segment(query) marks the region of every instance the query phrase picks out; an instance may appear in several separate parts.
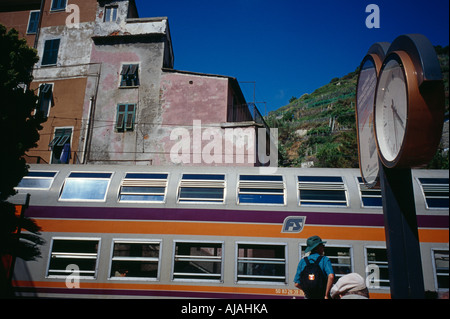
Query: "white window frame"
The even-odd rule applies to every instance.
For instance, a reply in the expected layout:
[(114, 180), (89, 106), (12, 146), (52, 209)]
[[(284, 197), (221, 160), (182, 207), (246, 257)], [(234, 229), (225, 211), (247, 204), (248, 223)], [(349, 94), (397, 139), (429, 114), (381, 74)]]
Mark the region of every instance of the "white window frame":
[[(182, 173), (179, 180), (177, 190), (177, 204), (206, 204), (223, 205), (226, 203), (227, 183), (227, 174), (223, 173), (212, 174), (196, 173)], [(214, 188), (223, 189), (223, 195), (221, 199), (197, 198), (181, 198), (181, 190), (183, 187), (188, 188)], [(224, 175), (224, 180), (218, 179), (183, 179), (183, 175)]]
[[(235, 243), (235, 277), (234, 279), (236, 284), (245, 284), (268, 285), (275, 285), (286, 286), (288, 283), (289, 271), (288, 267), (289, 263), (288, 246), (287, 242), (257, 242), (239, 241)], [(283, 278), (280, 276), (265, 276), (239, 275), (239, 263), (241, 262), (256, 263), (262, 261), (271, 264), (284, 263), (285, 274)], [(239, 245), (269, 246), (284, 246), (284, 259), (278, 258), (259, 258), (239, 257)], [(269, 278), (272, 277), (280, 280), (283, 279), (285, 280), (283, 282), (272, 280)], [(269, 280), (251, 280), (252, 276), (254, 278), (259, 278), (261, 279), (266, 278)], [(239, 279), (239, 277), (247, 277), (247, 279)]]
[(39, 28), (39, 21), (40, 17), (38, 15), (38, 22), (37, 20), (38, 25), (36, 29), (36, 31), (32, 32), (28, 32), (30, 26), (31, 18), (32, 14), (37, 12), (38, 13), (40, 14), (40, 10), (31, 10), (29, 14), (29, 17), (27, 26), (27, 30), (26, 34), (28, 34), (33, 35), (37, 33), (37, 29)]
[[(137, 88), (140, 86), (141, 82), (141, 62), (139, 61), (135, 61), (131, 62), (122, 62), (119, 73), (118, 88), (120, 89)], [(133, 65), (137, 65), (136, 73), (137, 77), (137, 81), (138, 83), (134, 85), (122, 85), (123, 72), (124, 66), (131, 66)], [(130, 104), (134, 104), (132, 103), (127, 103)]]
[(360, 183), (359, 178), (363, 179), (361, 178), (363, 177), (359, 176), (355, 177), (356, 185), (357, 183), (358, 187), (360, 202), (361, 207), (367, 209), (378, 209), (382, 208), (382, 204), (381, 206), (365, 206), (363, 201), (363, 197), (370, 198), (375, 198), (380, 197), (381, 200), (381, 193), (380, 194), (379, 196), (375, 194), (371, 195), (364, 195), (363, 196), (362, 191), (371, 192), (382, 192), (380, 191), (382, 190), (378, 188), (374, 189), (375, 188), (367, 188), (362, 180)]
[[(45, 278), (66, 278), (70, 275), (77, 275), (81, 279), (85, 279), (92, 280), (97, 278), (101, 247), (101, 238), (97, 237), (52, 237), (50, 247)], [(58, 254), (53, 252), (53, 245), (55, 240), (60, 240), (83, 241), (98, 241), (97, 250), (97, 254), (89, 253), (61, 253), (60, 256), (68, 255), (65, 258), (71, 258), (76, 259), (77, 257), (85, 259), (96, 259), (95, 268), (94, 272), (92, 276), (83, 276), (67, 271), (67, 276), (59, 275), (50, 275), (50, 265), (52, 258), (52, 256)]]
[[(159, 281), (160, 279), (161, 270), (162, 240), (160, 239), (143, 239), (117, 238), (113, 238), (111, 245), (110, 259), (108, 271), (108, 280), (123, 280), (127, 281), (131, 280), (136, 281)], [(111, 273), (114, 260), (115, 261), (121, 261), (119, 260), (128, 261), (156, 261), (158, 264), (156, 277), (127, 277), (129, 276), (122, 277), (112, 276)], [(159, 244), (159, 253), (157, 258), (155, 257), (114, 257), (114, 249), (115, 243), (145, 244)]]
[(438, 281), (437, 276), (438, 278), (438, 273), (435, 260), (435, 255), (437, 251), (446, 251), (448, 255), (449, 251), (448, 247), (446, 248), (432, 248), (431, 251), (431, 259), (433, 270), (433, 275), (435, 290), (439, 292), (442, 292), (449, 291), (449, 288), (439, 288)]
[[(224, 270), (225, 250), (225, 246), (224, 241), (213, 241), (197, 240), (199, 241), (191, 240), (174, 240), (173, 243), (172, 266), (171, 273), (171, 280), (175, 282), (176, 281), (193, 282), (217, 282), (224, 283)], [(175, 270), (175, 263), (177, 258), (183, 258), (185, 262), (190, 260), (194, 261), (198, 261), (215, 262), (220, 263), (221, 270), (219, 279), (213, 278), (218, 276), (216, 274), (210, 275), (211, 279), (197, 278), (175, 278), (176, 275)], [(222, 253), (220, 257), (214, 256), (194, 256), (176, 255), (176, 248), (178, 243), (185, 244), (217, 244), (221, 246)], [(177, 273), (187, 276), (207, 276), (206, 274), (182, 273)]]
[[(107, 22), (105, 23), (112, 22), (117, 22), (118, 18), (119, 9), (118, 5), (106, 5), (104, 8), (104, 15), (103, 22)], [(106, 21), (107, 15), (107, 11), (108, 9), (112, 11), (110, 11), (109, 19), (107, 20)], [(113, 21), (111, 13), (114, 13), (115, 11), (115, 18)]]
[[(364, 246), (364, 259), (366, 272), (369, 266), (368, 255), (368, 249), (381, 249), (385, 250), (387, 255), (387, 249), (385, 246), (381, 246), (369, 245), (368, 246)], [(389, 283), (389, 285), (388, 286), (384, 286), (374, 287), (368, 286), (367, 288), (371, 289), (390, 290), (390, 280), (389, 275), (388, 276), (387, 280), (385, 279), (380, 279), (380, 282), (385, 282)], [(383, 261), (382, 264), (383, 268), (387, 268), (389, 267), (388, 262), (389, 261)], [(378, 266), (379, 266), (378, 263), (374, 263)]]
[(50, 7), (50, 12), (56, 12), (65, 11), (67, 7), (68, 3), (68, 0), (65, 0), (65, 3), (64, 8), (61, 8), (53, 9), (53, 3), (58, 0), (52, 0)]
[[(81, 171), (70, 171), (70, 172), (67, 176), (62, 184), (59, 194), (58, 201), (75, 202), (105, 202), (108, 194), (110, 185), (112, 180), (114, 176), (114, 172), (107, 172)], [(108, 180), (104, 195), (102, 199), (94, 199), (72, 198), (61, 198), (62, 195), (67, 181), (71, 179), (81, 179), (81, 177), (70, 177), (71, 173), (92, 174), (98, 173), (105, 174), (111, 174), (109, 178), (97, 177), (83, 177), (84, 179), (93, 180)]]
[[(287, 196), (286, 184), (285, 180), (284, 175), (266, 175), (244, 174), (239, 174), (238, 176), (236, 192), (236, 200), (238, 205), (254, 205), (277, 206), (286, 206)], [(249, 203), (241, 202), (239, 198), (240, 194), (245, 195), (245, 194), (252, 195), (274, 195), (283, 196), (283, 203), (275, 203), (253, 202)], [(282, 181), (256, 180), (241, 180), (240, 177), (243, 176), (253, 176), (251, 175), (260, 176), (274, 176), (281, 177)], [(283, 189), (283, 193), (279, 193), (275, 192), (272, 193), (268, 192), (241, 192), (241, 188), (268, 189)]]
[[(54, 105), (53, 103), (54, 99), (53, 95), (54, 93), (54, 88), (55, 86), (53, 82), (47, 83), (48, 82), (39, 84), (38, 91), (38, 102), (36, 103), (40, 103), (41, 101), (41, 91), (42, 85), (50, 85), (51, 87), (51, 93), (52, 97), (48, 102), (47, 110), (47, 114), (44, 114), (44, 115), (47, 119), (50, 115), (51, 109)], [(36, 105), (35, 114), (41, 109), (39, 108), (41, 108), (39, 104)]]
[[(298, 206), (303, 207), (323, 207), (344, 208), (348, 208), (350, 205), (350, 196), (346, 180), (344, 176), (321, 176), (315, 175), (311, 176), (307, 175), (296, 175), (297, 198), (297, 202)], [(302, 203), (301, 194), (301, 188), (305, 189), (316, 190), (340, 190), (344, 191), (346, 201), (345, 205), (340, 205), (337, 203), (341, 203), (341, 201), (307, 200), (309, 202), (314, 202), (318, 204), (308, 204)], [(317, 178), (326, 177), (341, 178), (342, 182), (323, 182), (319, 181), (311, 182), (300, 182), (298, 177), (306, 177)], [(309, 185), (309, 188), (303, 186)], [(333, 204), (334, 201), (336, 204)], [(325, 188), (322, 187), (325, 186)]]
[[(425, 193), (425, 188), (429, 189), (430, 187), (434, 189), (429, 191), (433, 191), (438, 192), (444, 188), (446, 184), (433, 184), (430, 186), (426, 186), (424, 189), (424, 185), (420, 180), (421, 179), (425, 178), (430, 179), (440, 179), (438, 178), (418, 177), (416, 177), (416, 180), (420, 188), (422, 196), (423, 196), (424, 203), (427, 210), (447, 210), (448, 212), (448, 207), (429, 207), (427, 201), (427, 197)], [(448, 201), (448, 197), (442, 196), (430, 196), (433, 197), (439, 197), (445, 199), (445, 197)], [(447, 186), (447, 192), (448, 190), (448, 184)], [(424, 184), (426, 185), (431, 185), (429, 184)], [(447, 177), (442, 177), (445, 178)]]
[[(126, 172), (123, 177), (119, 187), (118, 192), (117, 199), (119, 203), (166, 203), (167, 197), (168, 187), (168, 183), (170, 176), (170, 174), (166, 172)], [(151, 200), (121, 200), (120, 198), (122, 194), (122, 186), (127, 186), (131, 187), (136, 186), (136, 187), (140, 186), (145, 187), (145, 186), (152, 187), (164, 187), (165, 189), (164, 194), (160, 194), (152, 193), (153, 194), (145, 193), (141, 193), (137, 192), (134, 194), (127, 194), (130, 195), (161, 195), (165, 198), (161, 201)], [(139, 178), (126, 178), (127, 174), (166, 174), (168, 178), (164, 179)]]
[[(66, 126), (64, 127), (55, 127), (53, 133), (53, 138), (50, 143), (56, 138), (56, 131), (59, 130), (64, 130), (69, 129), (71, 130), (71, 134), (69, 139), (69, 143), (72, 150), (73, 145), (74, 127), (72, 126)], [(53, 147), (51, 149), (50, 158), (50, 162), (52, 162), (54, 150), (53, 152), (54, 144)], [(60, 142), (59, 140), (58, 143)]]
[(58, 171), (36, 170), (31, 170), (28, 172), (33, 173), (54, 173), (54, 177), (38, 176), (29, 176), (27, 175), (22, 178), (22, 180), (30, 180), (34, 179), (39, 180), (46, 180), (50, 181), (49, 186), (47, 187), (24, 187), (19, 186), (15, 187), (15, 189), (20, 190), (49, 190), (53, 184), (53, 183), (55, 179), (58, 174)]

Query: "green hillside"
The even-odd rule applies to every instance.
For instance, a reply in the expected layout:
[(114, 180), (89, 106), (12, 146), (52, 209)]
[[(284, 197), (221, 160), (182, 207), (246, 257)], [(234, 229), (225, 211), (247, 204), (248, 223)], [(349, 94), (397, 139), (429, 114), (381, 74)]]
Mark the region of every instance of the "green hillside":
[[(287, 167), (298, 167), (303, 166), (353, 168), (359, 167), (356, 135), (355, 108), (357, 78), (359, 70), (358, 69), (341, 78), (334, 78), (326, 85), (319, 88), (310, 94), (305, 94), (298, 98), (291, 98), (290, 103), (268, 114), (266, 121), (269, 126), (278, 128), (279, 138), (279, 149), (281, 158), (278, 166)], [(436, 48), (444, 77), (446, 100), (446, 114), (448, 114), (448, 104), (449, 50), (448, 46), (444, 48), (437, 46)], [(431, 168), (448, 168), (448, 150), (444, 154), (443, 149), (448, 147), (448, 121), (447, 124), (447, 134), (435, 158), (429, 166)]]

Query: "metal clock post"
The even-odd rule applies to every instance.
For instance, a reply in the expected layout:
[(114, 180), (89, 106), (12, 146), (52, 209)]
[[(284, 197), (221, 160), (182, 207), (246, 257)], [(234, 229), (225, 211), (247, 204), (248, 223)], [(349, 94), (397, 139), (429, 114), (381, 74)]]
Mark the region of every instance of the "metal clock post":
[(440, 66), (434, 48), (425, 36), (416, 34), (397, 37), (387, 50), (378, 78), (373, 105), (373, 124), (379, 161), (379, 175), (382, 193), (391, 293), (392, 298), (424, 298), (423, 274), (422, 267), (411, 168), (427, 164), (435, 154), (441, 138), (444, 115), (444, 90)]

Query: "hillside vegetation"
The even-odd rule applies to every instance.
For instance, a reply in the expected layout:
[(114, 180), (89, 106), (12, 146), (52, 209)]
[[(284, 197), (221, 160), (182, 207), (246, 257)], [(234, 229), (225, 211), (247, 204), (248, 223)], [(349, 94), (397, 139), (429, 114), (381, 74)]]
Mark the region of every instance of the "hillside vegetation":
[[(333, 78), (328, 84), (321, 87), (310, 94), (304, 94), (298, 98), (292, 97), (288, 104), (269, 114), (265, 119), (269, 126), (278, 128), (279, 138), (279, 150), (281, 158), (278, 166), (287, 167), (298, 167), (303, 166), (353, 168), (359, 167), (355, 115), (356, 88), (359, 68), (341, 78)], [(449, 68), (449, 46), (443, 48), (437, 45), (436, 49), (444, 78), (446, 101), (446, 113), (448, 118)], [(447, 125), (447, 132), (435, 157), (428, 167), (433, 168), (448, 168), (448, 121)]]

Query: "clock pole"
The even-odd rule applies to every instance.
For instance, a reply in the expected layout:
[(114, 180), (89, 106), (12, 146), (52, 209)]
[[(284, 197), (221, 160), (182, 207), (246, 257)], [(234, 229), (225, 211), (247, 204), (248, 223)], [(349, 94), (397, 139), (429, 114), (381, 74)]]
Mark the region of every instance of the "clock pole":
[[(441, 138), (444, 119), (445, 97), (440, 65), (434, 47), (425, 36), (418, 34), (409, 34), (397, 37), (387, 50), (377, 79), (362, 92), (373, 92), (376, 85), (374, 103), (369, 103), (363, 99), (357, 99), (357, 110), (367, 108), (374, 116), (369, 118), (374, 129), (378, 157), (379, 175), (382, 197), (391, 294), (392, 298), (424, 298), (425, 294), (418, 228), (411, 168), (426, 165), (435, 154)], [(361, 148), (359, 156), (369, 156), (367, 148)], [(364, 179), (365, 185), (369, 188), (375, 186)], [(358, 125), (358, 137), (364, 132)], [(366, 70), (361, 67), (360, 79), (361, 73)]]
[(424, 284), (416, 213), (413, 186), (412, 174), (410, 168), (387, 168), (380, 161), (380, 179), (382, 195), (386, 242), (389, 267), (389, 274), (391, 293), (392, 298), (397, 299), (408, 299), (412, 298), (419, 299), (424, 298)]

